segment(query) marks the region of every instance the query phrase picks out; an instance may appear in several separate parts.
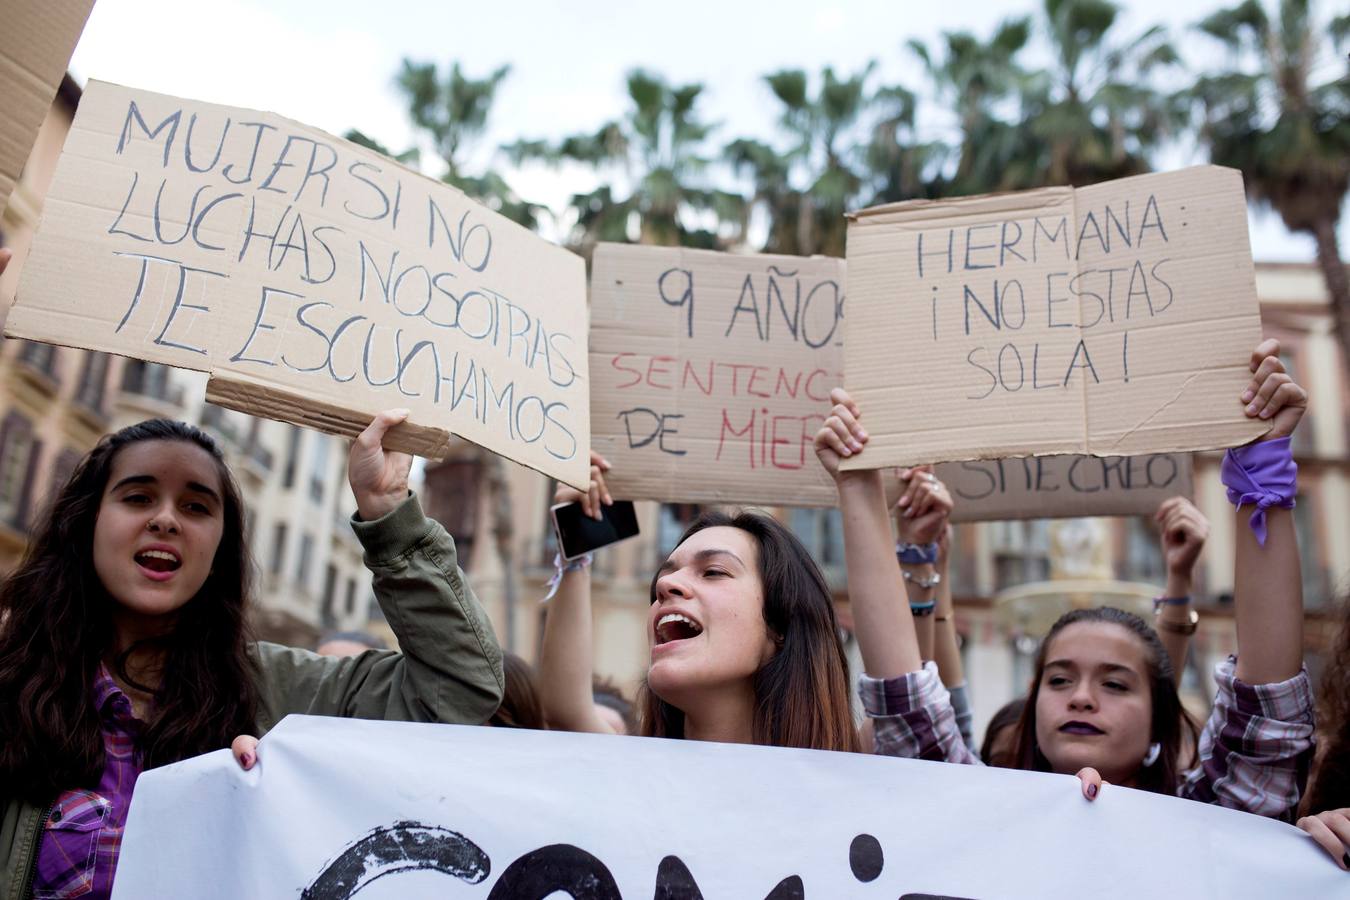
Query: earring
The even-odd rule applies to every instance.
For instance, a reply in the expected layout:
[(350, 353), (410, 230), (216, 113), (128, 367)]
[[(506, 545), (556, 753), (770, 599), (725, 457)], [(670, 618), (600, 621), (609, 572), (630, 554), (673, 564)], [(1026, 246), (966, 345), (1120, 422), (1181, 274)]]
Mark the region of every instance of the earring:
[(1160, 743), (1155, 742), (1150, 744), (1148, 752), (1143, 761), (1143, 766), (1149, 767), (1155, 764), (1160, 756), (1162, 747)]

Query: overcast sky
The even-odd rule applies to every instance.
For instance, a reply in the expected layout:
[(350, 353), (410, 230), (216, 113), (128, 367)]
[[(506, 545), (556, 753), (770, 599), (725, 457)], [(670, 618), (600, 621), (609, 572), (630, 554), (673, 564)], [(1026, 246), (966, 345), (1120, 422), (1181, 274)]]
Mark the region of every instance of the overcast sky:
[[(873, 84), (899, 82), (916, 89), (925, 83), (905, 43), (910, 37), (930, 41), (944, 30), (969, 28), (984, 36), (1005, 16), (1032, 10), (1034, 1), (965, 0), (954, 3), (855, 0), (827, 3), (798, 0), (626, 0), (619, 2), (532, 0), (468, 3), (457, 0), (211, 0), (99, 0), (71, 63), (78, 79), (97, 78), (200, 100), (274, 111), (338, 134), (354, 126), (399, 151), (412, 144), (413, 134), (392, 81), (403, 56), (445, 64), (455, 59), (476, 78), (507, 62), (513, 69), (498, 94), (487, 140), (475, 163), (497, 165), (522, 197), (562, 210), (568, 195), (595, 187), (595, 174), (577, 167), (555, 171), (538, 165), (517, 172), (492, 151), (501, 142), (593, 130), (625, 109), (623, 75), (636, 65), (650, 68), (677, 82), (705, 82), (705, 118), (722, 124), (710, 147), (743, 135), (773, 140), (776, 103), (760, 76), (780, 68), (803, 67), (812, 72), (827, 64), (849, 74), (874, 59), (880, 64)], [(1175, 28), (1183, 55), (1193, 62), (1216, 58), (1212, 42), (1187, 28), (1216, 4), (1154, 0), (1126, 0), (1125, 34), (1159, 22)], [(1257, 259), (1307, 261), (1313, 258), (1312, 240), (1287, 233), (1274, 214), (1255, 214), (1252, 221), (1253, 251)], [(1167, 168), (1200, 160), (1192, 147), (1177, 147), (1162, 162)], [(942, 128), (945, 112), (930, 100), (922, 117), (930, 128)], [(1349, 215), (1342, 218), (1341, 251), (1350, 245)], [(1333, 74), (1340, 63), (1326, 59), (1322, 72)]]

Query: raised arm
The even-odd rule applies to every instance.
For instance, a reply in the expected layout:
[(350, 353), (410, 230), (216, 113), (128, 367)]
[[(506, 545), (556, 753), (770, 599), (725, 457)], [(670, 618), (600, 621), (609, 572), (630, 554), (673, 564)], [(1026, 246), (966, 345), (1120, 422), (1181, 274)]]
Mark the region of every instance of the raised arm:
[(1271, 422), (1272, 428), (1263, 440), (1226, 452), (1221, 475), (1235, 508), (1235, 597), (1238, 653), (1236, 661), (1223, 661), (1216, 667), (1217, 695), (1198, 745), (1199, 765), (1188, 774), (1180, 795), (1261, 815), (1291, 819), (1300, 801), (1313, 755), (1314, 716), (1311, 684), (1302, 666), (1302, 606), (1300, 565), (1292, 515), (1297, 476), (1289, 440), (1306, 407), (1306, 393), (1283, 372), (1277, 341), (1263, 341), (1251, 358), (1252, 382), (1242, 396), (1248, 416)]
[(398, 640), (399, 651), (371, 650), (354, 657), (336, 659), (273, 644), (256, 644), (264, 692), (258, 730), (265, 731), (288, 712), (389, 720), (481, 724), (499, 707), (503, 690), (502, 655), (490, 622), (459, 569), (453, 540), (437, 522), (427, 519), (408, 489), (409, 455), (384, 451), (382, 442), (386, 432), (406, 419), (407, 410), (382, 412), (352, 445), (347, 473), (359, 510), (351, 525), (363, 546), (376, 597)]
[(868, 437), (859, 420), (861, 411), (844, 390), (836, 388), (831, 393), (834, 408), (815, 438), (816, 455), (837, 485), (843, 526), (849, 598), (865, 672), (874, 679), (892, 679), (923, 668), (914, 620), (906, 600), (905, 583), (895, 560), (881, 471), (877, 470), (839, 471), (841, 459), (861, 454)]
[(1192, 604), (1193, 569), (1208, 536), (1210, 523), (1197, 508), (1183, 497), (1172, 497), (1161, 504), (1154, 517), (1160, 528), (1160, 543), (1167, 571), (1167, 580), (1164, 594), (1155, 601), (1155, 627), (1170, 660), (1178, 687), (1181, 682), (1189, 646), (1196, 627), (1196, 616)]
[[(962, 738), (949, 694), (940, 682), (935, 664), (923, 664), (905, 580), (894, 555), (882, 480), (878, 471), (839, 472), (841, 458), (860, 454), (868, 436), (860, 423), (860, 410), (841, 388), (831, 393), (835, 406), (815, 440), (818, 458), (837, 484), (843, 521), (849, 596), (865, 671), (859, 686), (864, 709), (874, 722), (875, 752), (888, 755), (963, 763), (978, 762)], [(929, 546), (944, 526), (952, 503), (937, 479), (917, 478), (905, 506), (909, 515), (901, 515), (901, 541)]]
[[(591, 602), (591, 578), (589, 565), (566, 564), (559, 561), (563, 567), (557, 591), (548, 604), (538, 665), (540, 697), (545, 718), (552, 729), (591, 733), (614, 733), (614, 729), (596, 713), (593, 697), (593, 632)], [(581, 502), (586, 514), (600, 518), (600, 505), (613, 503), (602, 475), (611, 466), (598, 455), (592, 452), (591, 483), (589, 492), (585, 494), (561, 484), (554, 496), (555, 503)]]
[[(1303, 609), (1301, 568), (1292, 513), (1296, 480), (1289, 440), (1307, 408), (1307, 392), (1291, 380), (1279, 358), (1279, 341), (1268, 340), (1259, 345), (1251, 359), (1252, 381), (1243, 396), (1247, 416), (1271, 422), (1272, 430), (1258, 442), (1230, 453), (1224, 464), (1225, 479), (1235, 500), (1236, 559), (1234, 589), (1238, 651), (1236, 678), (1253, 685), (1287, 681), (1300, 673), (1303, 660)], [(1264, 542), (1260, 518), (1264, 514)]]

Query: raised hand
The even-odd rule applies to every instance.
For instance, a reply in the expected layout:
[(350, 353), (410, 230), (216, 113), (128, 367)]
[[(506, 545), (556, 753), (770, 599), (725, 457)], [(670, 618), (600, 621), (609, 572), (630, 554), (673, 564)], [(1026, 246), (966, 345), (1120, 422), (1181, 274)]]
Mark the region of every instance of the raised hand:
[(1280, 347), (1278, 340), (1268, 339), (1261, 342), (1253, 352), (1249, 366), (1253, 376), (1241, 399), (1248, 417), (1270, 421), (1273, 427), (1261, 440), (1271, 440), (1291, 435), (1306, 411), (1308, 399), (1307, 392), (1287, 374), (1279, 357)]
[(601, 505), (612, 505), (613, 501), (604, 478), (604, 473), (610, 470), (611, 464), (592, 449), (590, 453), (590, 482), (588, 491), (584, 493), (566, 484), (560, 482), (555, 491), (554, 504), (580, 502), (583, 510), (587, 515), (598, 520), (602, 518)]
[(1170, 576), (1174, 576), (1190, 581), (1193, 568), (1204, 546), (1209, 534), (1209, 521), (1190, 501), (1182, 497), (1173, 497), (1165, 501), (1159, 506), (1154, 518), (1159, 525), (1161, 549)]
[(860, 409), (843, 388), (834, 388), (829, 395), (834, 407), (815, 437), (814, 444), (816, 455), (829, 475), (837, 482), (849, 474), (840, 472), (839, 467), (841, 460), (861, 453), (868, 439), (867, 433), (860, 423)]
[(388, 429), (405, 421), (409, 415), (408, 409), (394, 409), (380, 412), (353, 443), (349, 451), (348, 470), (349, 483), (357, 502), (358, 512), (363, 520), (371, 521), (386, 515), (408, 497), (408, 478), (412, 461), (412, 455), (385, 450), (381, 444)]
[(905, 488), (896, 504), (896, 520), (901, 541), (914, 544), (927, 544), (937, 541), (945, 531), (954, 503), (949, 491), (933, 472), (929, 465), (905, 469), (901, 469), (899, 475)]

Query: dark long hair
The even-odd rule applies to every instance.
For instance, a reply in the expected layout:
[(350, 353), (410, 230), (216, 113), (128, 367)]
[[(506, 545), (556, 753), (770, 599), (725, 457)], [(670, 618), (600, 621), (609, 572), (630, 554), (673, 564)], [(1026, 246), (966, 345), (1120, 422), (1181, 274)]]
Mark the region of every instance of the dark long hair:
[(503, 697), (498, 709), (488, 720), (486, 724), (498, 727), (521, 728), (542, 730), (547, 727), (538, 691), (535, 671), (524, 659), (512, 652), (503, 651), (503, 664), (505, 687)]
[(1319, 740), (1325, 746), (1319, 757), (1312, 783), (1303, 808), (1304, 815), (1315, 814), (1329, 810), (1350, 807), (1350, 595), (1341, 600), (1342, 624), (1336, 645), (1322, 675), (1317, 717)]
[[(243, 512), (238, 489), (214, 441), (196, 427), (159, 418), (130, 426), (101, 440), (79, 463), (35, 530), (24, 561), (0, 588), (0, 784), (37, 804), (48, 803), (67, 789), (96, 787), (105, 763), (100, 724), (91, 693), (98, 669), (113, 644), (113, 600), (92, 566), (95, 525), (116, 455), (127, 446), (146, 441), (180, 441), (201, 447), (215, 460), (222, 488), (223, 531), (210, 574), (199, 592), (178, 612), (171, 632), (153, 641), (163, 655), (160, 683), (154, 693), (153, 717), (137, 741), (146, 768), (228, 746), (235, 736), (255, 730), (258, 691), (246, 617), (252, 589), (252, 565), (244, 535)], [(127, 651), (112, 663), (125, 682)]]
[[(1027, 697), (1018, 697), (1005, 704), (993, 715), (986, 726), (985, 733), (980, 749), (980, 758), (988, 767), (1007, 767), (1015, 765), (1018, 742), (1016, 729), (1023, 715), (1027, 701)], [(994, 760), (994, 746), (1002, 731), (1009, 728), (1014, 728), (1014, 740), (1012, 746), (1012, 753), (1002, 755), (999, 760)]]
[(1136, 788), (1174, 795), (1182, 780), (1181, 761), (1198, 736), (1198, 726), (1181, 704), (1169, 656), (1154, 630), (1137, 615), (1112, 607), (1072, 610), (1058, 619), (1042, 641), (1036, 656), (1034, 674), (1018, 726), (1018, 742), (1015, 768), (1051, 772), (1051, 765), (1039, 748), (1036, 736), (1036, 708), (1049, 647), (1057, 635), (1068, 626), (1079, 623), (1107, 623), (1123, 627), (1141, 641), (1145, 649), (1146, 674), (1150, 692), (1152, 713), (1150, 742), (1160, 743), (1160, 756), (1152, 766), (1140, 766), (1136, 778)]
[[(680, 537), (680, 544), (699, 531), (713, 527), (731, 527), (743, 530), (757, 541), (758, 569), (764, 595), (763, 618), (778, 642), (777, 652), (754, 676), (755, 707), (751, 732), (755, 744), (798, 748), (858, 751), (859, 745), (850, 707), (846, 657), (840, 640), (832, 599), (824, 578), (808, 551), (791, 532), (771, 517), (748, 512), (731, 515), (707, 511)], [(684, 738), (684, 712), (660, 699), (645, 682), (639, 694), (640, 733), (649, 736)], [(651, 599), (655, 603), (657, 577), (652, 578)]]

